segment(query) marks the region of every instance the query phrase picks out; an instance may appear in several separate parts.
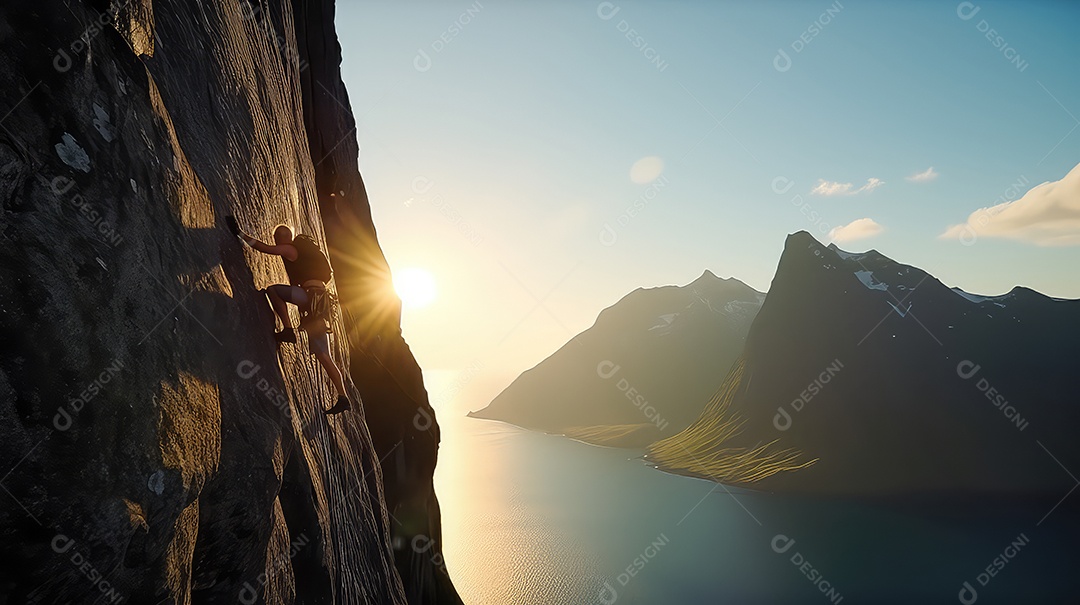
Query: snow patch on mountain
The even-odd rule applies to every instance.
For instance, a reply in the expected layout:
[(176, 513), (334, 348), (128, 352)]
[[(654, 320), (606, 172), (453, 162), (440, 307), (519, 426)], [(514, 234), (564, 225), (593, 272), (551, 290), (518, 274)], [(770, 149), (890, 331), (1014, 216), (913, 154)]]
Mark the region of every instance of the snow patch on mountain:
[(730, 301), (724, 304), (724, 310), (727, 315), (732, 315), (740, 317), (746, 317), (757, 313), (762, 305), (763, 297), (760, 301)]
[(955, 287), (951, 289), (951, 290), (960, 296), (972, 302), (976, 303), (980, 303), (985, 301), (990, 298), (969, 293), (959, 288)]
[(658, 330), (663, 330), (666, 332), (671, 326), (674, 320), (678, 315), (678, 313), (661, 314), (657, 319), (657, 324), (647, 330), (649, 331)]
[(989, 301), (994, 301), (994, 304), (1003, 308), (1006, 306), (1001, 301), (1011, 297), (1012, 293), (996, 296), (985, 296), (969, 293), (957, 287), (954, 287), (950, 289), (960, 296), (971, 302), (978, 303)]
[(863, 259), (866, 255), (866, 253), (854, 253), (845, 251), (839, 248), (834, 244), (830, 244), (829, 247), (831, 249), (843, 260), (854, 260), (858, 261)]
[(866, 288), (873, 290), (879, 290), (884, 291), (888, 289), (888, 284), (879, 281), (874, 278), (872, 271), (862, 270), (854, 273), (854, 274)]

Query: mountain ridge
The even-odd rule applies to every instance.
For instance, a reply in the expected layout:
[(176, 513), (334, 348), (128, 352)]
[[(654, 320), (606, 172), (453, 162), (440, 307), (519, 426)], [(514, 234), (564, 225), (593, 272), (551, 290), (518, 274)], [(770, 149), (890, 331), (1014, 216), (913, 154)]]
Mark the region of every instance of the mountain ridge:
[[(469, 413), (473, 417), (502, 420), (537, 430), (562, 434), (593, 443), (626, 447), (643, 446), (666, 432), (692, 421), (708, 393), (717, 386), (741, 347), (745, 332), (764, 295), (734, 278), (721, 279), (708, 269), (687, 285), (637, 288), (600, 312), (592, 325), (535, 366), (525, 371), (484, 409)], [(677, 360), (676, 352), (697, 351), (688, 364)]]
[[(1004, 306), (967, 301), (924, 270), (897, 262), (877, 252), (856, 254), (824, 246), (804, 231), (789, 235), (768, 295), (749, 333), (743, 355), (743, 375), (729, 378), (723, 405), (713, 404), (684, 432), (651, 445), (647, 457), (660, 468), (746, 485), (740, 474), (715, 461), (724, 448), (743, 453), (750, 466), (764, 454), (798, 453), (793, 462), (817, 461), (792, 472), (778, 471), (750, 482), (755, 488), (836, 493), (874, 493), (911, 490), (1053, 490), (1062, 487), (1060, 470), (1043, 464), (1049, 459), (1038, 444), (1054, 442), (1067, 456), (1075, 456), (1061, 427), (1079, 419), (1076, 409), (1066, 405), (1068, 364), (1043, 349), (1071, 351), (1080, 358), (1080, 349), (1066, 335), (1080, 333), (1076, 301), (1055, 301), (1045, 296), (1016, 296)], [(1014, 434), (1008, 419), (980, 412), (983, 380), (994, 383), (994, 392), (1032, 399), (1027, 405), (1000, 404), (1012, 416), (1022, 415), (1045, 431), (1040, 441)], [(839, 359), (844, 367), (827, 384), (817, 384), (819, 373)], [(996, 441), (1015, 444), (1017, 454), (1002, 458), (989, 444)], [(965, 360), (980, 368), (980, 379), (963, 379)], [(897, 434), (906, 432), (927, 445), (913, 450)], [(791, 427), (782, 431), (775, 426), (785, 413), (793, 418)], [(905, 462), (890, 457), (889, 451), (911, 450)], [(762, 442), (772, 449), (753, 454)], [(733, 454), (718, 458), (735, 465)]]

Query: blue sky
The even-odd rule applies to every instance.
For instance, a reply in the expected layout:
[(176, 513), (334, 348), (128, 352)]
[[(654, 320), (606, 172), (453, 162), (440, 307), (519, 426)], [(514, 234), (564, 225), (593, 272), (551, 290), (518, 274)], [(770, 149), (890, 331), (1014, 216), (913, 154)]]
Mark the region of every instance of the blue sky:
[[(434, 274), (440, 294), (429, 307), (405, 311), (404, 331), (427, 373), (481, 367), (474, 397), (486, 398), (592, 323), (597, 313), (636, 287), (689, 282), (707, 268), (767, 290), (787, 233), (805, 229), (827, 242), (830, 229), (869, 218), (873, 237), (838, 244), (851, 251), (873, 248), (972, 292), (996, 295), (1022, 284), (1055, 296), (1080, 298), (1080, 247), (1046, 244), (1033, 234), (1049, 228), (1075, 243), (1071, 223), (1042, 224), (1050, 201), (1014, 207), (993, 226), (964, 242), (940, 236), (978, 210), (1018, 198), (1043, 182), (1061, 180), (1080, 160), (1080, 79), (1075, 77), (1080, 6), (1062, 2), (535, 2), (369, 2), (339, 5), (337, 20), (345, 57), (343, 71), (359, 126), (360, 160), (380, 237), (393, 269), (420, 267)], [(630, 169), (642, 158), (659, 158), (664, 168), (653, 182), (634, 183)], [(882, 184), (854, 195), (817, 195), (813, 189), (855, 192), (871, 178)], [(908, 179), (932, 167), (935, 178), (918, 182)]]

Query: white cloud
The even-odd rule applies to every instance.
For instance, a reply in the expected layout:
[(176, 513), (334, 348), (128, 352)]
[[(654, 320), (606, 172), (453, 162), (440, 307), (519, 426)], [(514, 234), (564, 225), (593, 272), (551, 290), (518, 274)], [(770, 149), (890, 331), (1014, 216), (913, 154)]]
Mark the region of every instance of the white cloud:
[(870, 192), (885, 184), (882, 180), (873, 177), (868, 179), (866, 183), (855, 190), (853, 183), (844, 183), (827, 181), (823, 179), (819, 179), (818, 183), (811, 191), (812, 194), (823, 196), (844, 196), (855, 195), (866, 192)]
[(825, 196), (844, 195), (849, 195), (853, 186), (853, 183), (847, 183), (831, 182), (821, 179), (811, 192), (812, 194)]
[(866, 184), (859, 188), (855, 193), (856, 194), (863, 192), (868, 192), (872, 191), (886, 183), (878, 178), (869, 178)]
[(931, 166), (924, 171), (916, 173), (906, 177), (908, 181), (920, 183), (927, 182), (934, 180), (939, 176), (939, 173), (935, 171), (933, 167)]
[(635, 162), (631, 168), (630, 175), (631, 181), (637, 184), (646, 184), (651, 182), (660, 176), (664, 169), (664, 163), (662, 159), (656, 156), (647, 156)]
[(869, 218), (861, 218), (855, 220), (848, 224), (834, 228), (829, 233), (830, 239), (836, 242), (850, 242), (858, 240), (865, 239), (878, 235), (884, 231), (884, 227)]
[(1032, 188), (1019, 199), (981, 208), (970, 214), (964, 223), (950, 226), (939, 238), (944, 239), (957, 239), (964, 243), (971, 244), (980, 237), (1012, 239), (1042, 246), (1069, 246), (1080, 245), (1080, 165), (1076, 165), (1061, 181), (1046, 182)]

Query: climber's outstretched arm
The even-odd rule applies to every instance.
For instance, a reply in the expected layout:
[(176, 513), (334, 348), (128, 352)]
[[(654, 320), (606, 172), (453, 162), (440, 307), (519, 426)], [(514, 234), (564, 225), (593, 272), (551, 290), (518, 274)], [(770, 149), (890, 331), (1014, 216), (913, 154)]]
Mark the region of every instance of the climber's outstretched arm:
[(288, 244), (282, 245), (273, 245), (267, 244), (245, 234), (241, 236), (248, 245), (254, 249), (267, 254), (282, 256), (291, 256), (296, 247)]
[(248, 246), (254, 249), (267, 254), (282, 256), (292, 259), (295, 255), (295, 247), (289, 244), (273, 245), (265, 243), (261, 241), (241, 230), (235, 220), (232, 216), (227, 216), (226, 221), (230, 230), (237, 236), (241, 238)]

